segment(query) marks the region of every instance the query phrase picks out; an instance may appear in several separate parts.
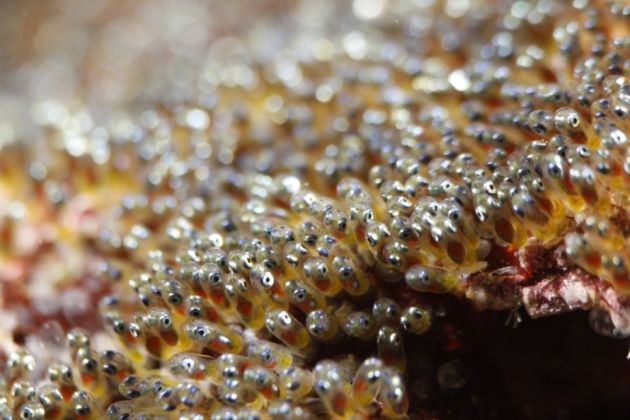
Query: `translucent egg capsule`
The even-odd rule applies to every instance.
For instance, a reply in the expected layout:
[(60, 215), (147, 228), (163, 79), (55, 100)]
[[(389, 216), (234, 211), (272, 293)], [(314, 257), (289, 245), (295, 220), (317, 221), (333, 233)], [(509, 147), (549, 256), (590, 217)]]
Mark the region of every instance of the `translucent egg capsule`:
[(628, 135), (614, 123), (606, 123), (598, 122), (594, 124), (594, 128), (603, 148), (608, 149), (612, 149), (624, 147), (628, 142)]
[(169, 412), (174, 411), (181, 403), (180, 399), (179, 394), (175, 388), (171, 387), (164, 387), (155, 397), (155, 403), (162, 411)]
[(249, 358), (238, 354), (230, 353), (226, 353), (219, 356), (213, 364), (212, 367), (211, 372), (214, 378), (219, 380), (242, 379), (245, 370), (254, 364)]
[(227, 310), (231, 309), (231, 304), (225, 292), (225, 274), (218, 264), (209, 263), (202, 266), (194, 272), (193, 276), (197, 279), (205, 293), (217, 308), (223, 310)]
[(278, 377), (273, 370), (260, 366), (253, 366), (246, 369), (243, 374), (244, 382), (248, 384), (259, 393), (267, 400), (272, 400), (279, 397), (280, 391)]
[(171, 313), (167, 309), (159, 307), (155, 307), (149, 309), (142, 319), (146, 327), (154, 334), (162, 339), (168, 346), (176, 346), (180, 338), (175, 327)]
[(431, 317), (430, 312), (422, 308), (414, 306), (408, 306), (402, 313), (400, 320), (400, 325), (404, 330), (414, 334), (423, 334), (428, 330), (431, 324)]
[(72, 394), (77, 388), (73, 375), (71, 367), (64, 363), (52, 363), (48, 368), (47, 374), (50, 381), (54, 384), (58, 386), (64, 400), (69, 400)]
[(343, 330), (348, 336), (366, 339), (372, 337), (376, 334), (377, 328), (377, 324), (369, 313), (360, 311), (350, 313), (341, 325)]
[(595, 236), (595, 237), (611, 247), (619, 249), (623, 249), (625, 241), (625, 237), (618, 227), (609, 220), (594, 216), (588, 216), (584, 222), (583, 227), (585, 231), (585, 235), (591, 237)]
[(144, 395), (148, 395), (150, 391), (150, 386), (148, 382), (143, 380), (138, 377), (134, 375), (129, 375), (120, 382), (118, 388), (120, 394), (126, 398), (138, 398)]
[(358, 296), (363, 294), (369, 289), (369, 282), (365, 274), (354, 258), (344, 255), (336, 255), (333, 259), (331, 264), (336, 277), (347, 293), (354, 296)]
[(239, 379), (231, 379), (223, 381), (217, 388), (217, 393), (219, 400), (229, 405), (242, 406), (242, 405), (251, 404), (255, 406), (261, 404), (260, 398), (256, 392), (248, 385), (243, 383), (243, 381)]
[(26, 402), (34, 400), (36, 397), (36, 389), (32, 382), (24, 379), (20, 379), (12, 383), (10, 390), (10, 395), (12, 402), (13, 407), (16, 408)]
[(392, 234), (392, 236), (398, 239), (407, 243), (414, 243), (417, 238), (416, 232), (414, 231), (410, 220), (407, 217), (393, 216), (391, 222), (389, 225), (388, 229)]
[(221, 407), (212, 413), (209, 420), (239, 420), (238, 415), (238, 409), (230, 407)]
[(607, 204), (601, 202), (602, 192), (595, 173), (591, 167), (584, 164), (575, 164), (570, 168), (569, 173), (570, 182), (573, 184), (580, 195), (587, 205), (594, 206), (598, 204), (603, 205)]
[(183, 410), (178, 413), (178, 420), (204, 420), (208, 417), (203, 415), (203, 413), (191, 410)]
[(428, 179), (421, 175), (413, 175), (407, 178), (405, 182), (404, 187), (406, 194), (412, 197), (417, 197), (427, 193), (429, 183)]
[(347, 231), (348, 227), (349, 219), (349, 215), (348, 215), (340, 209), (332, 207), (324, 212), (322, 219), (325, 227), (336, 237), (340, 238), (344, 237)]
[(233, 273), (244, 275), (248, 275), (253, 266), (254, 261), (253, 256), (249, 253), (244, 251), (238, 250), (233, 250), (228, 254), (227, 259), (227, 263), (230, 270)]
[(271, 270), (275, 270), (277, 271), (282, 269), (283, 255), (281, 252), (279, 252), (277, 247), (270, 245), (261, 245), (254, 253), (256, 262), (262, 265)]
[(326, 296), (334, 296), (339, 292), (342, 286), (331, 274), (327, 264), (323, 258), (317, 257), (310, 257), (304, 261), (302, 268), (302, 273), (305, 280)]
[[(608, 281), (612, 281), (614, 277), (607, 269), (604, 263), (609, 258), (608, 254), (614, 254), (613, 250), (601, 241), (596, 240), (592, 235), (587, 235), (575, 233), (569, 233), (565, 238), (566, 253), (573, 261), (588, 271), (599, 275)], [(619, 259), (618, 264), (623, 269), (623, 259)]]
[(86, 419), (97, 418), (97, 411), (98, 407), (96, 401), (93, 396), (89, 393), (85, 391), (79, 390), (74, 393), (71, 398), (71, 405), (74, 415), (79, 419)]
[(199, 355), (190, 353), (180, 353), (170, 358), (166, 363), (166, 366), (171, 373), (176, 377), (197, 380), (201, 380), (206, 379), (208, 372), (208, 368), (209, 360)]
[(263, 412), (258, 409), (249, 407), (243, 407), (238, 410), (237, 419), (235, 420), (265, 420), (267, 416)]
[(266, 296), (270, 301), (281, 307), (286, 307), (288, 302), (284, 287), (281, 283), (281, 274), (278, 272), (272, 272), (269, 268), (262, 264), (255, 264), (250, 274), (250, 281), (262, 296)]
[(161, 392), (166, 386), (160, 377), (152, 376), (144, 379), (134, 375), (129, 375), (118, 384), (118, 392), (126, 398), (135, 398), (146, 397), (153, 398)]
[(602, 148), (598, 148), (595, 152), (592, 162), (592, 164), (603, 184), (606, 184), (608, 188), (615, 190), (623, 190), (625, 186), (626, 180), (623, 176), (622, 162), (620, 157), (615, 153), (610, 150)]
[(611, 102), (611, 109), (613, 113), (622, 124), (625, 122), (625, 127), (629, 126), (628, 125), (627, 121), (630, 114), (630, 85), (625, 85), (619, 93), (613, 94), (610, 100)]
[(202, 297), (197, 295), (188, 295), (184, 301), (184, 307), (185, 313), (188, 317), (203, 319), (212, 322), (223, 322), (223, 317), (209, 302)]
[(222, 354), (228, 352), (238, 352), (242, 347), (242, 341), (241, 337), (234, 333), (226, 330), (214, 324), (201, 320), (196, 320), (184, 324), (183, 329), (185, 335), (192, 343), (193, 348), (201, 350), (206, 349), (216, 353)]
[(405, 351), (403, 345), (403, 341), (400, 332), (386, 325), (380, 328), (378, 332), (376, 342), (378, 354), (378, 357), (382, 360), (389, 366), (396, 368), (400, 372), (405, 372)]
[(293, 350), (304, 350), (310, 343), (309, 335), (306, 329), (301, 323), (285, 310), (275, 310), (268, 311), (265, 317), (265, 325), (269, 332)]
[(65, 409), (64, 398), (58, 385), (49, 383), (41, 385), (37, 388), (37, 399), (44, 409), (46, 418), (53, 419), (61, 417)]
[(429, 195), (438, 199), (440, 198), (444, 198), (451, 189), (455, 187), (455, 185), (452, 179), (445, 175), (448, 173), (442, 165), (436, 163), (433, 165), (434, 173), (429, 181), (428, 191)]
[(394, 173), (390, 169), (390, 168), (384, 165), (375, 165), (370, 168), (368, 175), (368, 180), (371, 185), (378, 188), (386, 181), (394, 176)]
[(330, 235), (323, 235), (319, 237), (315, 244), (315, 249), (320, 256), (326, 258), (331, 256), (334, 251), (338, 246), (337, 239)]
[(305, 189), (301, 189), (293, 194), (290, 199), (290, 207), (293, 212), (303, 213), (307, 211), (312, 203), (317, 199), (317, 194), (309, 190)]
[(373, 357), (367, 359), (360, 365), (355, 374), (352, 383), (352, 397), (359, 407), (368, 407), (376, 398), (379, 393), (382, 386), (385, 365), (381, 359)]
[(351, 388), (349, 381), (348, 372), (341, 365), (329, 360), (325, 360), (318, 363), (313, 370), (313, 388), (324, 404), (330, 416), (346, 416), (352, 411)]
[(397, 326), (399, 322), (400, 312), (400, 308), (396, 302), (389, 298), (383, 297), (377, 299), (374, 303), (372, 307), (372, 316), (375, 322), (379, 325), (384, 325)]
[(297, 240), (306, 245), (307, 246), (313, 246), (317, 243), (318, 238), (325, 234), (325, 228), (317, 222), (310, 220), (308, 220), (301, 223), (298, 228), (297, 236)]
[(255, 340), (247, 344), (246, 349), (246, 356), (257, 362), (263, 366), (272, 369), (283, 369), (291, 366), (293, 359), (291, 352), (285, 347), (265, 340)]
[(604, 98), (600, 98), (593, 101), (590, 107), (591, 113), (592, 116), (597, 119), (604, 119), (608, 117), (612, 116), (612, 112), (610, 108), (610, 103), (608, 99)]
[(289, 368), (282, 370), (278, 376), (277, 383), (280, 391), (279, 394), (297, 401), (308, 394), (311, 390), (313, 385), (313, 379), (309, 371), (293, 366), (289, 367)]
[(312, 311), (325, 308), (326, 306), (326, 299), (320, 292), (299, 279), (290, 279), (285, 284), (285, 291), (289, 302), (294, 305), (307, 314)]
[(295, 240), (295, 233), (292, 227), (286, 224), (281, 224), (273, 227), (270, 233), (270, 238), (271, 242), (275, 245), (282, 246), (290, 242)]
[(159, 356), (161, 351), (162, 345), (161, 339), (151, 331), (144, 321), (144, 314), (136, 313), (130, 317), (128, 325), (130, 335), (133, 339), (134, 343), (143, 343), (148, 352), (155, 356)]
[(147, 308), (163, 305), (164, 301), (159, 293), (159, 288), (152, 287), (151, 285), (141, 285), (135, 290), (139, 300), (143, 305)]
[(358, 201), (350, 203), (350, 220), (354, 221), (354, 225), (356, 225), (364, 227), (375, 220), (375, 213), (374, 209), (370, 203), (362, 201)]
[(336, 319), (324, 310), (315, 310), (307, 314), (306, 323), (306, 328), (311, 335), (320, 340), (326, 342), (335, 340), (339, 335), (339, 326)]
[(19, 407), (18, 414), (19, 418), (25, 420), (42, 420), (48, 417), (45, 409), (43, 405), (39, 402), (34, 401), (30, 401), (23, 404)]
[(546, 179), (550, 179), (555, 182), (560, 183), (568, 174), (568, 166), (566, 162), (562, 158), (562, 157), (554, 153), (549, 153), (544, 155), (541, 165), (540, 171), (542, 172)]
[(99, 366), (97, 358), (98, 356), (89, 348), (79, 348), (74, 358), (74, 361), (78, 368), (78, 371), (81, 384), (93, 392), (98, 393), (102, 391), (105, 384), (105, 379), (99, 371)]
[(405, 416), (409, 408), (409, 397), (406, 390), (402, 376), (395, 370), (388, 368), (384, 372), (382, 388), (380, 392), (379, 399), (383, 406), (383, 414), (388, 417), (393, 418), (400, 418)]
[(375, 222), (367, 225), (366, 232), (366, 239), (368, 244), (370, 248), (375, 255), (380, 255), (383, 248), (388, 241), (388, 239), (391, 235), (389, 228), (384, 224), (379, 222)]
[(379, 188), (379, 194), (383, 201), (388, 204), (397, 197), (400, 197), (405, 192), (404, 185), (401, 181), (397, 180), (390, 180), (383, 182)]
[(527, 125), (530, 130), (537, 134), (541, 135), (545, 135), (554, 129), (554, 119), (552, 115), (542, 110), (535, 110), (530, 113), (527, 118)]
[(527, 226), (531, 226), (531, 230), (535, 230), (536, 225), (543, 225), (547, 223), (548, 219), (548, 215), (542, 211), (542, 209), (532, 195), (528, 190), (521, 190), (514, 195), (511, 200), (511, 204), (512, 212), (522, 221), (526, 223), (529, 221), (533, 222)]
[(289, 400), (277, 400), (270, 403), (268, 407), (267, 412), (271, 420), (315, 420), (317, 417), (309, 410)]
[(413, 266), (405, 274), (405, 281), (409, 287), (420, 292), (439, 293), (445, 293), (451, 290), (457, 283), (457, 278), (453, 273), (437, 267), (419, 266)]
[(151, 418), (152, 415), (156, 416), (163, 413), (157, 407), (153, 407), (151, 403), (143, 401), (134, 400), (130, 401), (125, 400), (119, 401), (112, 404), (107, 408), (106, 415), (109, 420), (118, 420), (122, 419), (135, 420), (143, 420)]
[(569, 107), (561, 107), (555, 111), (554, 116), (554, 123), (555, 127), (560, 133), (565, 134), (575, 134), (581, 132), (583, 128), (583, 124), (582, 119), (579, 113), (573, 109)]
[(81, 349), (90, 348), (90, 339), (88, 334), (85, 330), (78, 328), (74, 328), (67, 333), (66, 338), (72, 357), (75, 357), (76, 353)]
[[(384, 247), (382, 251), (382, 256), (384, 260), (390, 267), (400, 269), (405, 269), (408, 263), (407, 257), (409, 253), (409, 249), (408, 245), (401, 241), (389, 241)], [(433, 227), (433, 229), (437, 232), (438, 227)]]
[(188, 289), (181, 283), (175, 280), (163, 280), (160, 284), (161, 295), (164, 301), (175, 313), (184, 315), (184, 300), (190, 293)]
[(309, 252), (307, 248), (300, 242), (293, 241), (286, 244), (283, 251), (285, 259), (291, 266), (296, 267), (300, 267), (307, 257)]
[(227, 276), (225, 291), (232, 305), (235, 309), (235, 313), (239, 320), (244, 323), (247, 327), (254, 329), (260, 329), (264, 322), (264, 309), (262, 297), (256, 289), (244, 278), (234, 274), (231, 274)]
[(106, 310), (101, 312), (105, 321), (105, 325), (120, 339), (121, 343), (125, 343), (126, 339), (128, 338), (129, 332), (128, 324), (122, 316), (120, 312), (116, 310)]
[(206, 392), (202, 390), (202, 388), (195, 383), (191, 382), (185, 382), (177, 384), (176, 389), (181, 404), (189, 409), (204, 411), (210, 411), (213, 407), (215, 403), (214, 399)]
[(134, 371), (133, 365), (130, 362), (123, 354), (110, 350), (105, 350), (98, 354), (98, 362), (102, 372), (107, 376), (119, 381)]
[(35, 360), (31, 354), (24, 348), (19, 348), (11, 353), (6, 361), (7, 379), (11, 381), (28, 376), (35, 368)]
[(308, 208), (309, 214), (319, 219), (323, 219), (325, 213), (330, 210), (334, 207), (334, 202), (332, 199), (318, 195), (315, 199), (308, 203)]
[(198, 254), (195, 258), (196, 262), (190, 261), (189, 262), (187, 258), (183, 258), (180, 254), (175, 258), (179, 266), (177, 272), (176, 279), (180, 281), (184, 284), (190, 287), (193, 287), (197, 285), (193, 276), (196, 269), (198, 269), (201, 258)]
[(371, 196), (362, 181), (356, 178), (347, 177), (340, 180), (337, 184), (336, 188), (336, 192), (337, 196), (344, 200), (351, 201), (371, 201)]
[(214, 247), (209, 249), (202, 254), (202, 264), (212, 264), (216, 265), (219, 269), (227, 269), (227, 259), (225, 251), (220, 248)]
[(432, 237), (435, 242), (437, 255), (443, 253), (454, 263), (459, 265), (466, 266), (476, 262), (476, 255), (475, 251), (479, 243), (479, 239), (473, 229), (470, 229), (468, 234), (464, 229), (460, 229), (454, 221), (447, 217), (439, 220), (431, 229)]
[(568, 144), (562, 151), (563, 155), (569, 164), (570, 165), (582, 164), (586, 164), (590, 163), (590, 159), (592, 155), (591, 148), (587, 146), (579, 144)]

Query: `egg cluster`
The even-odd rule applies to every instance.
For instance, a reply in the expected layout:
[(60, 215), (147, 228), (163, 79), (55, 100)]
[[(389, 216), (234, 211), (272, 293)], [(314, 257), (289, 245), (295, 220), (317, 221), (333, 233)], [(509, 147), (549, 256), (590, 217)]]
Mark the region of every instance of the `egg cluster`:
[[(37, 158), (43, 150), (30, 143), (5, 146), (18, 162), (32, 162), (25, 179), (42, 201), (62, 203), (63, 184), (83, 180), (74, 193), (87, 190), (99, 197), (95, 226), (80, 242), (99, 258), (99, 280), (108, 284), (98, 307), (113, 349), (96, 349), (87, 330), (70, 329), (65, 340), (68, 354), (39, 369), (34, 356), (21, 347), (8, 356), (0, 388), (0, 414), (28, 419), (97, 418), (263, 419), (405, 417), (409, 409), (404, 341), (430, 331), (435, 310), (426, 294), (449, 293), (465, 297), (471, 276), (496, 268), (497, 252), (514, 257), (532, 245), (564, 251), (572, 268), (593, 274), (623, 297), (630, 291), (630, 240), (626, 212), (630, 190), (630, 8), (621, 3), (574, 0), (570, 8), (545, 0), (504, 2), (492, 12), (480, 1), (462, 12), (454, 2), (386, 8), (387, 1), (358, 2), (341, 35), (324, 34), (275, 52), (239, 51), (211, 64), (187, 63), (165, 87), (146, 86), (146, 97), (99, 125), (86, 108), (49, 101), (36, 105), (33, 116), (48, 142), (49, 159)], [(373, 357), (357, 361), (352, 346), (374, 347)], [(527, 279), (529, 269), (516, 262), (508, 268)], [(418, 20), (415, 7), (432, 17), (429, 23)], [(59, 179), (66, 164), (74, 181)], [(11, 168), (0, 173), (7, 177), (20, 172)]]
[[(364, 415), (368, 414), (375, 401), (379, 401), (382, 415), (394, 418), (405, 414), (409, 404), (401, 374), (378, 358), (367, 358), (358, 368), (352, 360), (339, 361), (323, 360), (317, 363), (312, 372), (296, 366), (294, 356), (285, 348), (269, 341), (252, 337), (239, 354), (226, 352), (217, 357), (194, 353), (182, 352), (164, 360), (160, 369), (143, 369), (138, 373), (133, 361), (120, 352), (109, 350), (95, 353), (85, 332), (73, 330), (68, 335), (72, 363), (56, 362), (49, 365), (44, 375), (44, 380), (38, 384), (28, 379), (35, 367), (35, 360), (32, 355), (22, 349), (11, 354), (7, 361), (5, 377), (11, 387), (2, 396), (2, 415), (6, 418), (40, 419), (49, 418), (101, 418), (106, 413), (107, 418), (150, 418), (175, 414), (182, 419), (210, 418), (215, 419), (300, 418), (314, 418), (318, 415), (343, 416), (357, 415), (365, 410)], [(102, 404), (114, 393), (126, 398), (106, 407)], [(200, 328), (210, 332), (209, 324), (198, 321), (194, 327), (201, 336)], [(310, 394), (315, 395), (320, 399), (307, 398)]]

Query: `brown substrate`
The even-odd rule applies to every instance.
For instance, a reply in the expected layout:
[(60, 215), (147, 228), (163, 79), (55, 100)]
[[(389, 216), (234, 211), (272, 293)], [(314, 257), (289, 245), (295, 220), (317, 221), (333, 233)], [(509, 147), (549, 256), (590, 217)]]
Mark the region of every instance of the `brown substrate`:
[[(406, 352), (408, 356), (407, 372), (412, 403), (411, 418), (468, 419), (589, 419), (595, 418), (618, 419), (627, 418), (628, 409), (627, 402), (630, 395), (630, 363), (626, 359), (628, 341), (598, 336), (589, 325), (587, 313), (580, 311), (534, 320), (527, 317), (515, 328), (505, 324), (514, 315), (508, 312), (475, 311), (467, 304), (452, 298), (445, 298), (446, 321), (438, 321), (429, 335), (406, 340)], [(457, 374), (449, 380), (442, 379), (443, 387), (438, 384), (438, 373), (445, 363), (460, 360), (454, 364)]]

